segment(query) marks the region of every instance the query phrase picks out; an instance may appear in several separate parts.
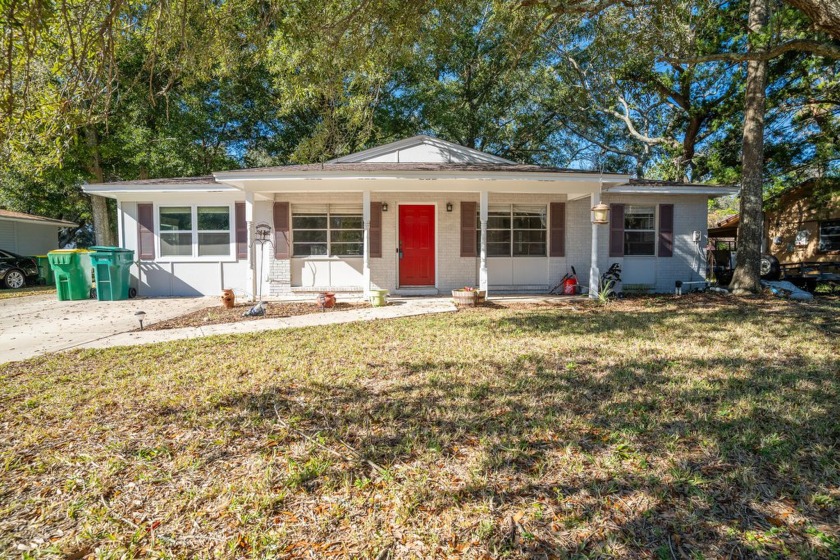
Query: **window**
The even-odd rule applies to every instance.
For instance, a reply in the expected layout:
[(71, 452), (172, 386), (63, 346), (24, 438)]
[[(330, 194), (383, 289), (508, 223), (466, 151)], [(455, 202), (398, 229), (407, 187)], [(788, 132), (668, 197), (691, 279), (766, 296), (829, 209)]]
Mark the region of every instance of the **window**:
[(821, 252), (840, 251), (840, 219), (821, 221), (819, 225), (819, 243), (818, 250)]
[[(509, 206), (490, 206), (488, 210), (487, 235), (487, 257), (532, 256), (546, 256), (547, 244), (547, 212), (545, 206)], [(476, 234), (478, 251), (480, 254), (481, 235), (480, 210), (477, 216)]]
[(295, 205), (292, 209), (293, 257), (322, 256), (362, 256), (364, 231), (361, 206), (319, 205), (315, 206)]
[(624, 256), (651, 256), (655, 255), (656, 228), (655, 223), (655, 206), (641, 206), (627, 205), (625, 209), (624, 222)]
[(175, 206), (159, 208), (160, 253), (161, 257), (200, 257), (231, 256), (230, 210), (229, 206)]

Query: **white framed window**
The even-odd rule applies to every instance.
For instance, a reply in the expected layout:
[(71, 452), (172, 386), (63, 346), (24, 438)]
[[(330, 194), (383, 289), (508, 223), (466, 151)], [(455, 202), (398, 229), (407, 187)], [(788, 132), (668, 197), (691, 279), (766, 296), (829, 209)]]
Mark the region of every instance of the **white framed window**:
[(292, 257), (324, 256), (361, 257), (363, 253), (364, 226), (361, 205), (292, 205)]
[(624, 215), (624, 256), (654, 256), (656, 252), (656, 206), (626, 205)]
[[(507, 205), (491, 205), (488, 209), (487, 236), (487, 257), (547, 256), (547, 206)], [(481, 234), (480, 209), (476, 219), (476, 233), (477, 253), (480, 253)]]
[(159, 206), (158, 211), (158, 223), (160, 250), (159, 254), (163, 258), (176, 258), (181, 257), (211, 259), (215, 257), (228, 257), (232, 256), (231, 205), (174, 205), (172, 206)]

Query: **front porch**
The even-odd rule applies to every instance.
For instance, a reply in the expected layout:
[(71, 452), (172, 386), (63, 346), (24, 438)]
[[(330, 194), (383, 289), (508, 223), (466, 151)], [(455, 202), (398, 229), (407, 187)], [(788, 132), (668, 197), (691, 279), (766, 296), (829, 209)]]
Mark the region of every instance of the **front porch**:
[[(554, 180), (550, 191), (543, 184), (507, 186), (497, 189), (471, 190), (458, 183), (459, 190), (423, 191), (392, 182), (380, 188), (358, 192), (324, 191), (290, 189), (288, 183), (277, 190), (245, 191), (246, 222), (249, 235), (249, 284), (252, 293), (273, 298), (305, 298), (323, 290), (366, 297), (372, 289), (384, 289), (397, 296), (445, 296), (453, 289), (471, 285), (494, 295), (501, 293), (546, 294), (574, 265), (583, 284), (599, 277), (599, 239), (606, 239), (606, 226), (592, 224), (590, 208), (600, 201), (600, 184), (592, 181), (558, 185)], [(428, 208), (430, 230), (425, 264), (420, 262), (421, 273), (405, 280), (412, 242), (405, 222), (411, 209)], [(334, 234), (358, 241), (357, 254), (342, 254), (332, 246)], [(272, 227), (271, 244), (261, 248), (254, 242), (257, 226), (261, 224)], [(330, 229), (342, 219), (349, 221), (354, 215), (358, 220), (358, 229), (351, 231)], [(329, 224), (322, 230), (301, 230), (306, 221)], [(532, 229), (518, 228), (524, 223)]]

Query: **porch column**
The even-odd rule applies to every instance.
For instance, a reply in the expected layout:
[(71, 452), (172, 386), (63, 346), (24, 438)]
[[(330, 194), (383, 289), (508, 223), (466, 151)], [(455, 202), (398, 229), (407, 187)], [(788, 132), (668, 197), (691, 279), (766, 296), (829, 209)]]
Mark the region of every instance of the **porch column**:
[[(598, 238), (599, 224), (591, 223), (592, 232), (591, 253), (591, 261), (589, 281), (589, 297), (592, 299), (597, 299), (599, 290), (600, 271), (598, 265)], [(591, 206), (593, 207), (600, 203), (601, 197), (600, 192), (591, 193)], [(592, 215), (590, 211), (590, 222), (593, 222)]]
[(479, 289), (486, 292), (488, 289), (487, 250), (487, 224), (488, 218), (489, 196), (488, 191), (481, 191), (480, 196), (480, 257), (479, 280)]
[(370, 239), (371, 197), (369, 191), (363, 191), (363, 226), (364, 230), (363, 239), (363, 286), (365, 299), (370, 296), (371, 283), (370, 260)]
[(245, 215), (247, 231), (247, 245), (248, 249), (247, 254), (247, 284), (250, 288), (250, 292), (249, 301), (255, 301), (257, 290), (256, 282), (261, 280), (256, 278), (255, 265), (255, 253), (256, 249), (255, 245), (254, 212), (254, 192), (245, 192)]

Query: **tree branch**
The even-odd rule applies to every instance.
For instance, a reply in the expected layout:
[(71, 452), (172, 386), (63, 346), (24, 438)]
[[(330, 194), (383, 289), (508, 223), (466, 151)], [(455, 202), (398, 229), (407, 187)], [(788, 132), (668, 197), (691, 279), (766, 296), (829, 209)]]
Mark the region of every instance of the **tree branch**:
[(825, 43), (812, 40), (801, 39), (789, 41), (766, 50), (748, 53), (718, 53), (687, 58), (671, 57), (665, 57), (665, 61), (680, 64), (696, 64), (717, 61), (743, 62), (752, 60), (761, 61), (767, 61), (777, 57), (787, 52), (794, 51), (807, 52), (814, 55), (834, 59), (840, 59), (840, 45), (833, 43)]

